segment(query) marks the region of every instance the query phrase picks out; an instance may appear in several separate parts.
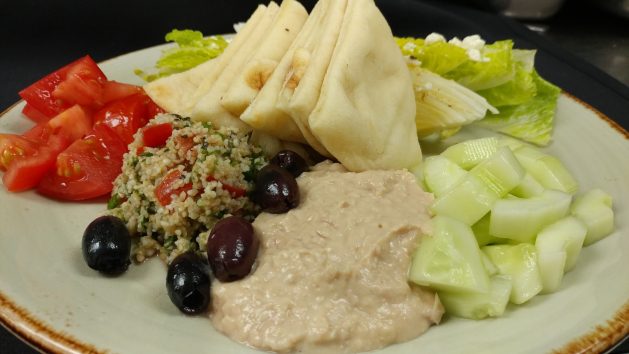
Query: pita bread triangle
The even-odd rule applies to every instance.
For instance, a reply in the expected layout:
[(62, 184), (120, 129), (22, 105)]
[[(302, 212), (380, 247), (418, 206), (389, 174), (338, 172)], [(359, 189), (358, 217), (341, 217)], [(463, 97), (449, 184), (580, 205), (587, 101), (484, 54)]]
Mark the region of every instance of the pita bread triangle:
[(329, 5), (330, 0), (319, 0), (308, 19), (290, 47), (283, 57), (273, 73), (253, 101), (239, 118), (244, 121), (253, 128), (260, 131), (277, 137), (283, 140), (292, 141), (306, 144), (307, 142), (300, 129), (290, 116), (276, 108), (279, 93), (283, 86), (286, 77), (291, 67), (294, 53), (296, 49), (306, 45), (307, 42), (312, 40), (314, 29), (320, 26)]
[(372, 0), (349, 0), (336, 46), (324, 78), (317, 105), (308, 118), (309, 127), (320, 142), (350, 171), (356, 172), (374, 169), (410, 169), (420, 164), (422, 156), (416, 132), (414, 91), (406, 64), (393, 38), (389, 25)]
[(279, 13), (262, 41), (248, 59), (241, 71), (234, 79), (226, 93), (221, 97), (221, 105), (235, 116), (240, 116), (258, 94), (276, 68), (279, 62), (300, 32), (308, 17), (308, 12), (297, 0), (282, 0)]

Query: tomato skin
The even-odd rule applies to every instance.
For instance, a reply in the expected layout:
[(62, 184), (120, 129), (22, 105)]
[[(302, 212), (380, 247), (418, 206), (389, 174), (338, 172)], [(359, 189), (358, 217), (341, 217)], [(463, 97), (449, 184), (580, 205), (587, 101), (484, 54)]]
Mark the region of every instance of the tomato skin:
[(148, 120), (149, 120), (153, 119), (156, 115), (162, 113), (166, 113), (166, 111), (156, 104), (153, 100), (149, 98), (150, 100), (148, 104), (147, 111), (147, 116)]
[(66, 79), (62, 82), (52, 91), (51, 95), (55, 98), (71, 104), (78, 104), (87, 106), (100, 100), (102, 92), (102, 86), (106, 83), (107, 78), (94, 61), (90, 57), (84, 57), (68, 69)]
[(95, 124), (102, 123), (107, 125), (113, 129), (126, 146), (134, 141), (134, 134), (142, 127), (145, 120), (148, 96), (137, 94), (119, 100), (108, 103), (94, 114), (94, 120)]
[(51, 119), (50, 118), (46, 116), (31, 105), (30, 104), (26, 104), (22, 111), (22, 114), (36, 123), (47, 122)]
[(168, 123), (162, 123), (164, 124), (146, 126), (143, 130), (143, 145), (147, 147), (158, 147), (165, 144), (167, 140), (171, 135), (173, 130), (171, 125)]
[(123, 156), (126, 151), (126, 147), (111, 128), (104, 124), (96, 124), (91, 132), (82, 139), (76, 141), (58, 156), (54, 167), (44, 177), (36, 189), (41, 193), (66, 200), (83, 200), (106, 194), (112, 190), (115, 178), (121, 173)]
[(61, 113), (53, 118), (47, 124), (52, 128), (53, 134), (66, 136), (71, 144), (72, 143), (81, 138), (92, 129), (93, 114), (90, 109), (77, 104)]
[(175, 183), (179, 181), (185, 177), (179, 170), (175, 169), (169, 172), (155, 188), (154, 191), (156, 197), (161, 205), (165, 206), (169, 205), (172, 201), (171, 197), (173, 194), (178, 195), (182, 192), (186, 192), (192, 189), (194, 183), (189, 182), (178, 188), (173, 187)]
[[(54, 165), (57, 157), (68, 145), (66, 137), (60, 136), (53, 136), (45, 145), (41, 142), (29, 141), (30, 146), (37, 146), (37, 150), (33, 153), (16, 157), (9, 165), (7, 171), (2, 177), (3, 183), (9, 191), (15, 191), (27, 189), (34, 187), (41, 181), (44, 176)], [(3, 140), (5, 143), (8, 139), (12, 139), (16, 144), (15, 137), (24, 138), (18, 136), (10, 137), (5, 136)]]
[(90, 57), (86, 56), (75, 61), (46, 76), (18, 93), (27, 103), (47, 117), (52, 118), (65, 110), (73, 106), (73, 103), (56, 97), (52, 94), (58, 87), (61, 83), (65, 81), (71, 68), (80, 63), (85, 63), (85, 67), (90, 67), (96, 73), (99, 78), (106, 80), (106, 77)]
[(139, 86), (121, 83), (112, 80), (110, 81), (106, 81), (102, 86), (102, 93), (100, 98), (98, 102), (101, 104), (106, 104), (106, 103), (122, 99), (129, 96), (140, 94), (144, 92), (143, 88)]
[(49, 137), (53, 134), (53, 130), (47, 122), (41, 122), (31, 129), (23, 134), (22, 136), (30, 139), (42, 141), (48, 141)]
[(189, 136), (191, 137), (184, 138), (179, 135), (174, 137), (173, 136), (173, 140), (176, 145), (179, 145), (185, 155), (190, 149), (194, 148), (194, 136)]

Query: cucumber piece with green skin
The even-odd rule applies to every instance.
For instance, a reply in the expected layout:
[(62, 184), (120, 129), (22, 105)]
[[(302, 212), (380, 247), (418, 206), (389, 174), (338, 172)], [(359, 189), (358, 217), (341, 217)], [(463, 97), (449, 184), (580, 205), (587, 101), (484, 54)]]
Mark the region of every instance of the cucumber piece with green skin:
[(476, 166), (490, 157), (498, 151), (498, 138), (493, 137), (469, 140), (454, 145), (446, 149), (441, 155), (451, 160), (465, 170), (469, 170)]
[(465, 170), (449, 159), (443, 156), (438, 155), (427, 158), (422, 165), (424, 165), (423, 174), (425, 183), (429, 191), (433, 193), (437, 197), (443, 195), (445, 191), (461, 179), (468, 173)]
[(456, 316), (475, 320), (479, 320), (489, 316), (496, 317), (503, 314), (509, 299), (512, 290), (513, 276), (499, 276), (489, 276), (490, 286), (490, 292), (486, 294), (453, 293), (449, 292), (438, 292), (438, 295), (447, 313)]
[(480, 248), (489, 244), (502, 244), (508, 242), (508, 239), (505, 239), (492, 236), (489, 233), (489, 228), (491, 213), (487, 213), (486, 215), (481, 218), (481, 219), (471, 226), (477, 241)]
[(514, 150), (513, 152), (526, 171), (532, 175), (544, 188), (560, 190), (566, 193), (573, 195), (578, 191), (578, 183), (569, 171), (565, 167), (558, 158), (549, 155), (529, 146), (524, 145)]
[(482, 249), (489, 257), (494, 264), (498, 267), (500, 275), (513, 275), (513, 284), (510, 296), (509, 301), (516, 304), (521, 304), (527, 301), (540, 292), (543, 288), (537, 260), (536, 250), (534, 245), (526, 243), (516, 245), (501, 245), (485, 246)]
[(431, 204), (430, 209), (436, 215), (447, 215), (471, 226), (489, 212), (496, 201), (504, 196), (512, 189), (519, 184), (526, 173), (509, 148), (505, 147), (467, 173), (464, 177), (451, 187)]
[(510, 191), (510, 194), (520, 198), (529, 198), (536, 197), (542, 194), (545, 189), (531, 174), (527, 172), (521, 183)]
[(442, 215), (437, 215), (431, 221), (434, 235), (422, 235), (417, 250), (413, 256), (409, 276), (409, 280), (419, 285), (427, 286), (435, 290), (452, 292), (485, 293), (489, 292), (489, 284), (487, 275), (480, 255), (480, 251), (470, 227), (452, 218)]
[(542, 293), (553, 293), (558, 289), (564, 273), (573, 269), (576, 265), (586, 234), (587, 230), (584, 224), (575, 216), (568, 216), (542, 229), (537, 236), (535, 244), (538, 257), (538, 261), (543, 287)]
[(580, 219), (585, 225), (587, 229), (587, 233), (584, 242), (584, 246), (590, 245), (598, 241), (611, 234), (614, 230), (614, 213), (612, 207), (612, 196), (601, 189), (596, 188), (576, 197), (570, 213)]
[(495, 202), (491, 211), (489, 230), (489, 234), (496, 237), (512, 239), (521, 242), (529, 242), (533, 243), (534, 239), (538, 232), (548, 225), (568, 215), (572, 197), (568, 194), (557, 190), (546, 190), (538, 197), (523, 199), (501, 199)]

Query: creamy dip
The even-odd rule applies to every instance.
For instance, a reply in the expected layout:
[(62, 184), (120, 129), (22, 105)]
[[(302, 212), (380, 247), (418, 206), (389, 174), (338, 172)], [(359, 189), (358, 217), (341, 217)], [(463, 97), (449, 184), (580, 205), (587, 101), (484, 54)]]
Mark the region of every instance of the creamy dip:
[(252, 223), (262, 243), (255, 272), (243, 280), (231, 283), (214, 282), (212, 289), (212, 305), (211, 320), (216, 329), (238, 342), (261, 349), (280, 352), (333, 353), (351, 353), (374, 350), (396, 343), (410, 340), (425, 332), (430, 325), (439, 322), (445, 310), (433, 292), (409, 285), (407, 279), (410, 260), (422, 232), (429, 232), (427, 223), (430, 218), (428, 207), (434, 197), (419, 188), (414, 175), (405, 171), (371, 171), (351, 174), (340, 165), (324, 162), (298, 178), (301, 196), (300, 207), (279, 215), (263, 213)]

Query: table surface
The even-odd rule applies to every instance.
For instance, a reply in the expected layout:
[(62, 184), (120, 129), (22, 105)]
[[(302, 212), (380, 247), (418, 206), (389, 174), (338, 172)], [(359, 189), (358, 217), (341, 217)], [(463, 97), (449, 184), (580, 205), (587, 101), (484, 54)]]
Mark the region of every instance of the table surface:
[[(69, 18), (64, 11), (75, 6), (90, 6), (98, 8), (94, 2), (90, 5), (74, 0), (64, 1), (62, 5), (55, 3), (45, 4), (32, 0), (24, 0), (5, 4), (0, 14), (0, 36), (3, 42), (3, 52), (0, 63), (4, 68), (15, 68), (15, 70), (4, 69), (0, 71), (0, 80), (11, 83), (26, 76), (29, 82), (33, 82), (63, 64), (54, 63), (54, 51), (77, 50), (71, 46), (64, 47), (63, 40), (55, 40), (54, 36), (42, 37), (41, 33), (51, 31), (56, 36), (73, 36), (73, 32), (94, 29), (96, 25), (88, 24), (89, 18)], [(522, 21), (531, 29), (567, 50), (596, 66), (629, 87), (629, 20), (611, 15), (590, 6), (584, 1), (568, 0), (560, 12), (552, 18), (544, 21)], [(104, 37), (96, 37), (101, 40), (100, 46), (89, 53), (97, 62), (113, 56), (139, 49), (136, 43), (119, 43), (120, 31), (129, 28), (110, 22), (102, 24), (112, 33), (109, 40)], [(168, 25), (152, 29), (133, 27), (140, 35), (147, 39), (148, 46), (163, 43), (163, 35), (171, 28), (187, 28), (186, 23), (200, 23), (202, 14), (196, 14), (192, 11), (179, 11), (187, 16), (174, 16)], [(0, 326), (0, 354), (37, 353)], [(119, 13), (128, 15), (117, 17), (118, 21), (132, 21), (143, 16), (156, 16), (146, 11), (155, 3), (148, 1), (135, 1)], [(233, 18), (222, 19), (228, 24), (246, 19), (243, 15), (253, 12), (256, 1), (247, 1), (238, 14), (231, 11)], [(0, 106), (5, 108), (20, 100), (16, 92), (9, 93), (1, 91)], [(201, 29), (205, 33), (223, 33), (225, 29), (208, 23)], [(629, 343), (616, 348), (611, 354), (629, 353)], [(215, 2), (216, 11), (227, 10), (229, 2)], [(24, 60), (40, 60), (36, 65), (22, 65)], [(39, 71), (20, 71), (27, 67), (39, 67)], [(191, 0), (180, 6), (194, 8)], [(42, 56), (49, 56), (53, 62), (42, 60)], [(35, 13), (31, 12), (33, 8), (39, 9)], [(77, 52), (76, 58), (84, 55)], [(465, 1), (454, 1), (465, 5)], [(88, 29), (78, 29), (83, 25)], [(163, 3), (159, 8), (166, 8)]]

